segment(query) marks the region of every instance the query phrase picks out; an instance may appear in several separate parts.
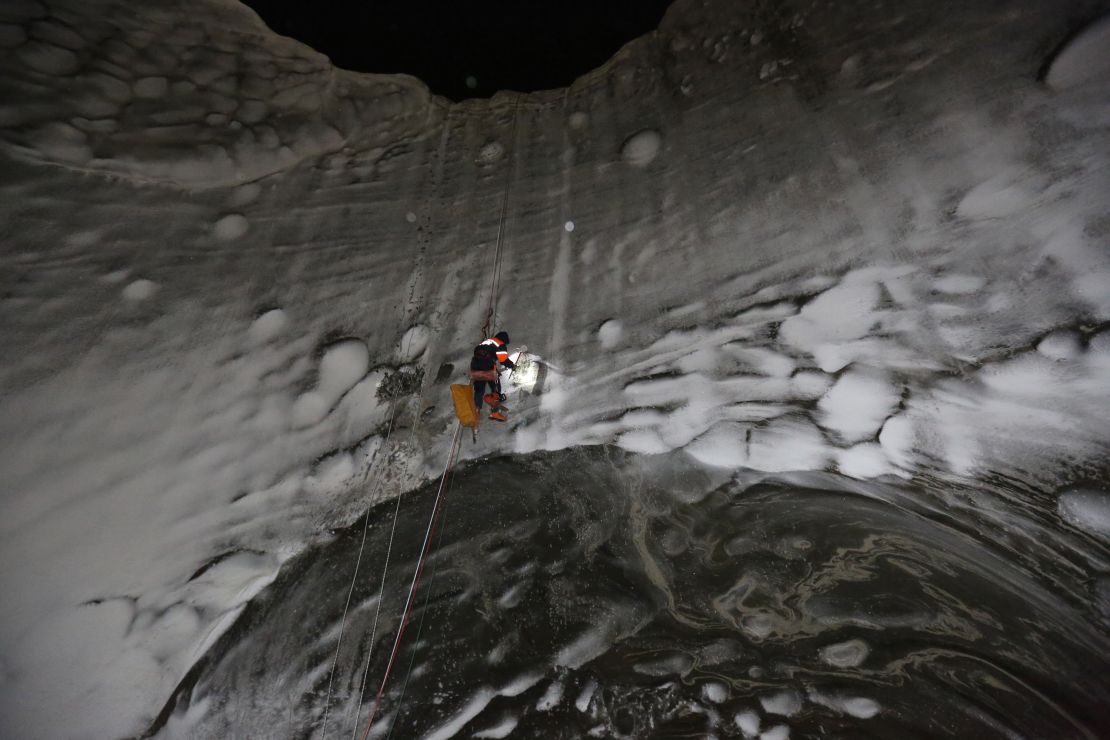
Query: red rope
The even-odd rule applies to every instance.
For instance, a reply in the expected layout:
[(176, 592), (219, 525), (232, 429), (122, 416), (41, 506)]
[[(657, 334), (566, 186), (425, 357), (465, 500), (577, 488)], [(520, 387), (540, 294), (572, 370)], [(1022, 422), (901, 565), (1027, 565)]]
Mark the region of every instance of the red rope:
[(366, 740), (375, 720), (391, 673), (394, 666), (405, 631), (409, 623), (420, 578), (423, 572), (430, 547), (431, 535), (439, 518), (448, 485), (459, 447), (461, 424), (457, 424), (452, 442), (452, 446), (444, 472), (441, 479), (432, 514), (409, 592), (402, 618), (384, 674), (372, 708), (365, 732), (362, 737)]

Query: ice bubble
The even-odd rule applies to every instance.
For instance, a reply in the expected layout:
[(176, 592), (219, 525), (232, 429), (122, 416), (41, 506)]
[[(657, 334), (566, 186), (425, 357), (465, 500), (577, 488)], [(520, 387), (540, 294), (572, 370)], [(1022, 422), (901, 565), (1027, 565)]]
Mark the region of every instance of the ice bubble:
[(841, 706), (844, 712), (851, 716), (864, 719), (874, 717), (880, 710), (880, 705), (875, 701), (871, 699), (863, 697), (850, 697), (842, 700)]
[(223, 241), (228, 241), (237, 239), (246, 234), (249, 228), (249, 223), (247, 219), (240, 214), (229, 214), (219, 219), (216, 223), (214, 228), (214, 232), (217, 238)]
[(1073, 331), (1059, 330), (1046, 335), (1037, 345), (1036, 350), (1042, 355), (1051, 359), (1059, 361), (1074, 359), (1082, 353), (1082, 346), (1079, 335)]
[(602, 347), (606, 349), (611, 349), (618, 345), (623, 336), (623, 323), (617, 319), (608, 319), (598, 328), (598, 340)]
[(276, 337), (284, 330), (288, 323), (287, 314), (281, 309), (271, 309), (257, 317), (252, 323), (248, 330), (248, 340), (249, 344), (256, 346), (270, 341)]
[(1105, 82), (1110, 76), (1110, 17), (1105, 17), (1086, 28), (1076, 36), (1063, 48), (1052, 62), (1045, 77), (1045, 83), (1058, 91), (1089, 83)]
[(619, 447), (634, 453), (651, 455), (664, 453), (671, 449), (663, 440), (658, 431), (654, 429), (631, 429), (620, 434), (615, 443)]
[(789, 717), (798, 713), (802, 707), (802, 699), (800, 694), (793, 690), (787, 690), (773, 695), (760, 697), (759, 701), (765, 712), (772, 714)]
[(753, 738), (759, 733), (760, 727), (760, 718), (758, 714), (751, 710), (746, 710), (736, 714), (734, 718), (734, 722), (746, 738)]
[(826, 646), (819, 651), (821, 660), (828, 665), (841, 668), (854, 667), (860, 666), (869, 654), (869, 646), (862, 640), (855, 639)]
[(168, 82), (165, 77), (155, 76), (139, 78), (134, 84), (133, 88), (136, 96), (140, 98), (151, 99), (155, 99), (163, 97), (168, 90)]
[(656, 159), (662, 145), (662, 136), (658, 131), (647, 129), (636, 133), (627, 139), (622, 146), (621, 157), (628, 164), (639, 167), (645, 167)]
[(157, 283), (147, 279), (139, 279), (132, 282), (124, 288), (122, 294), (124, 298), (130, 301), (140, 301), (148, 298), (154, 294), (158, 288)]
[(986, 219), (1003, 218), (1014, 214), (1027, 206), (1034, 197), (1026, 184), (1022, 182), (1023, 174), (1017, 171), (1006, 171), (983, 182), (970, 190), (957, 206), (956, 212), (960, 217), (972, 219)]
[(1071, 525), (1101, 539), (1110, 540), (1110, 493), (1091, 489), (1071, 489), (1064, 492), (1058, 500), (1058, 511), (1060, 516)]

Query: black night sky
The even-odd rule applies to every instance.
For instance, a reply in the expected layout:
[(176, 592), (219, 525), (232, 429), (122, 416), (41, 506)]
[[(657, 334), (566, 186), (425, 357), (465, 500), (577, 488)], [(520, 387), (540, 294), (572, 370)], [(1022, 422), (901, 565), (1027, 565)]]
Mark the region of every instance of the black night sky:
[(625, 43), (656, 28), (672, 0), (364, 0), (245, 0), (275, 32), (297, 39), (328, 56), (340, 68), (366, 72), (411, 74), (425, 81), (434, 92), (454, 100), (489, 96), (499, 90), (533, 91), (567, 86), (577, 77), (603, 64)]

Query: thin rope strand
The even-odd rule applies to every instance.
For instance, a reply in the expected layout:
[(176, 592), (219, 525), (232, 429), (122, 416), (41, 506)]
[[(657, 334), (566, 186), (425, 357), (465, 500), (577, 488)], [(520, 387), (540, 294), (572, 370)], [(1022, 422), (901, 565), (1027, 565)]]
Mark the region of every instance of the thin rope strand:
[[(326, 730), (328, 721), (333, 690), (333, 684), (343, 638), (345, 633), (346, 621), (356, 584), (364, 552), (369, 525), (370, 511), (369, 507), (365, 511), (361, 540), (353, 574), (342, 616), (340, 631), (330, 671), (325, 704), (325, 709), (320, 736), (326, 737)], [(382, 449), (386, 445), (392, 432), (395, 415), (399, 399), (395, 399), (391, 411), (387, 432), (382, 444)], [(366, 479), (370, 477), (370, 473), (373, 468), (373, 463), (367, 471)]]
[(515, 142), (518, 118), (519, 96), (514, 99), (513, 114), (513, 123), (510, 135), (510, 157), (506, 167), (506, 178), (497, 232), (495, 254), (495, 264), (492, 273), (490, 295), (486, 319), (483, 328), (483, 339), (489, 336), (496, 309), (496, 298), (500, 279), (503, 245), (503, 238), (510, 192), (510, 187), (512, 175), (512, 166), (515, 159)]
[[(400, 712), (416, 659), (431, 596), (440, 566), (440, 561), (436, 559), (430, 576), (423, 606), (415, 637), (413, 642), (414, 648), (405, 675), (398, 701), (398, 709), (391, 721), (389, 731), (386, 736), (386, 740), (392, 737), (393, 732), (400, 717)], [(434, 550), (438, 551), (442, 542), (446, 527), (446, 503), (443, 509), (443, 522), (438, 533)], [(448, 490), (450, 486), (450, 477), (453, 473), (453, 469), (448, 478)]]
[(362, 736), (363, 740), (367, 738), (377, 714), (390, 674), (395, 663), (415, 598), (415, 593), (426, 559), (432, 532), (444, 495), (449, 472), (452, 466), (459, 447), (461, 423), (457, 423), (452, 441), (451, 450), (441, 480), (414, 574), (406, 601), (406, 604), (385, 672), (374, 702), (366, 729)]
[[(370, 640), (367, 649), (367, 657), (358, 691), (359, 699), (353, 721), (351, 725), (353, 738), (357, 736), (358, 726), (358, 719), (364, 700), (364, 692), (369, 669), (371, 663), (382, 604), (384, 600), (384, 592), (399, 515), (400, 506), (404, 494), (402, 490), (402, 481), (398, 479), (395, 508), (380, 585), (378, 601), (376, 605)], [(410, 430), (408, 444), (411, 445), (417, 429), (420, 425), (419, 414)]]

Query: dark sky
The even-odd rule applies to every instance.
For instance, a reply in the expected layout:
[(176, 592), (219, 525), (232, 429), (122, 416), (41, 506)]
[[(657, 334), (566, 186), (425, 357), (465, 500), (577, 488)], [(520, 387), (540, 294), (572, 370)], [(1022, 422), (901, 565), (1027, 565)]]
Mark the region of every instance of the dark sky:
[(276, 32), (296, 39), (329, 56), (337, 66), (351, 70), (386, 73), (403, 72), (419, 77), (436, 93), (455, 100), (471, 97), (487, 97), (502, 89), (530, 91), (566, 86), (580, 75), (601, 65), (626, 42), (657, 27), (670, 0), (244, 0)]

